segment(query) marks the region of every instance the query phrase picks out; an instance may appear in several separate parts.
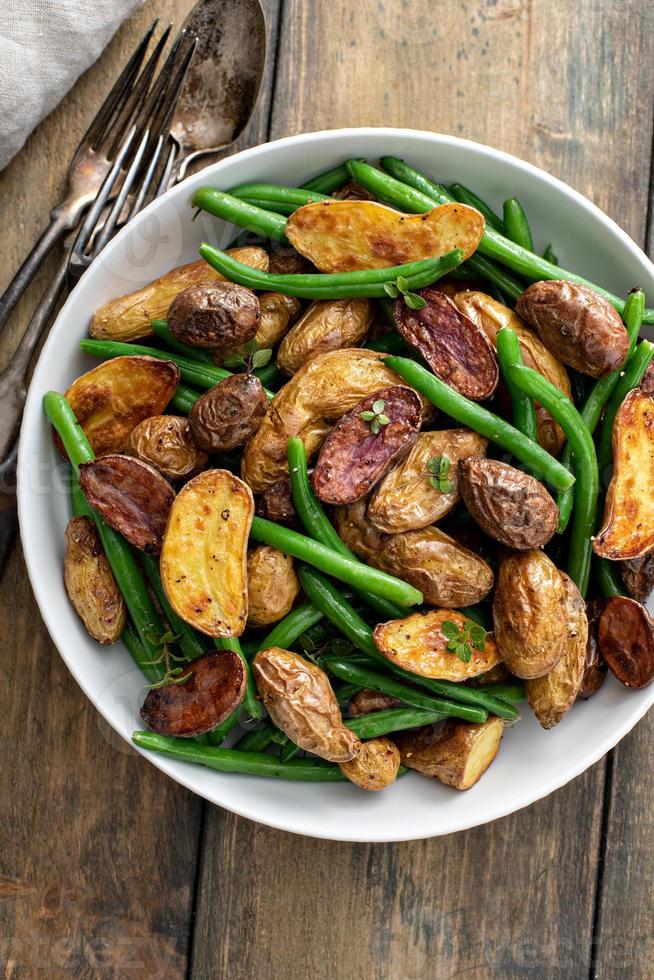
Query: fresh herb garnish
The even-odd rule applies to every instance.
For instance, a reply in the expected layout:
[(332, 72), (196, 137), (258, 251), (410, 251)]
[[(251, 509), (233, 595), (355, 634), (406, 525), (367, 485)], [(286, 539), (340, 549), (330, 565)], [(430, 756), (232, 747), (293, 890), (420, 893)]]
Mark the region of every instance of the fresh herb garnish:
[(272, 355), (272, 349), (268, 348), (260, 348), (257, 340), (250, 340), (239, 350), (231, 353), (223, 359), (223, 365), (226, 369), (231, 370), (245, 369), (248, 374), (257, 369), (264, 367), (270, 362)]
[(446, 619), (441, 625), (442, 634), (449, 640), (446, 646), (447, 651), (453, 653), (464, 663), (469, 662), (472, 656), (472, 648), (483, 651), (485, 647), (486, 629), (470, 620), (465, 620), (463, 627), (459, 627), (455, 622)]
[(439, 457), (431, 457), (427, 464), (427, 469), (430, 474), (429, 481), (431, 486), (436, 489), (445, 494), (453, 492), (453, 483), (448, 475), (452, 466), (451, 461), (446, 455)]
[(156, 659), (144, 662), (144, 665), (153, 666), (165, 663), (166, 671), (160, 680), (148, 686), (152, 690), (158, 689), (168, 684), (182, 684), (191, 676), (192, 670), (183, 675), (183, 668), (178, 666), (172, 667), (171, 662), (183, 662), (187, 659), (182, 656), (177, 656), (170, 651), (169, 644), (177, 641), (180, 637), (169, 630), (161, 634), (149, 634), (150, 641), (156, 646), (161, 646), (161, 653)]
[(412, 309), (417, 310), (424, 308), (427, 304), (426, 300), (418, 294), (411, 291), (405, 278), (399, 275), (395, 280), (384, 283), (384, 289), (388, 296), (394, 299), (402, 295), (406, 306)]
[(375, 435), (379, 433), (382, 426), (387, 426), (390, 422), (389, 417), (384, 414), (385, 403), (383, 399), (377, 399), (372, 405), (370, 410), (365, 410), (360, 413), (360, 418), (369, 423), (371, 432)]

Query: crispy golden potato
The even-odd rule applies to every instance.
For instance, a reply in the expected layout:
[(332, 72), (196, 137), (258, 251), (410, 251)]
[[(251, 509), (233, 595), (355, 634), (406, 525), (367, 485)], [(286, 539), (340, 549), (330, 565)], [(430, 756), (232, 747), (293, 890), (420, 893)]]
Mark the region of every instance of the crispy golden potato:
[(599, 621), (598, 642), (601, 655), (615, 677), (627, 687), (638, 689), (646, 687), (654, 680), (654, 623), (646, 608), (635, 600), (621, 596), (614, 596), (607, 600)]
[(491, 715), (484, 723), (478, 724), (450, 721), (414, 731), (401, 732), (393, 737), (399, 749), (402, 764), (423, 774), (460, 790), (470, 789), (489, 767), (497, 754), (503, 733), (503, 721)]
[[(141, 421), (163, 411), (174, 394), (180, 379), (179, 369), (174, 362), (139, 356), (123, 356), (104, 362), (75, 380), (65, 394), (96, 455), (121, 452), (126, 448), (131, 432)], [(55, 440), (63, 453), (63, 448), (57, 436)]]
[(206, 453), (201, 452), (191, 438), (188, 420), (180, 416), (164, 415), (155, 415), (139, 423), (131, 432), (126, 450), (131, 455), (154, 467), (166, 477), (173, 480), (180, 479), (190, 475), (202, 468), (206, 463), (208, 458)]
[(555, 533), (558, 522), (558, 508), (554, 500), (541, 483), (533, 477), (514, 467), (500, 461), (478, 456), (461, 460), (458, 465), (459, 486), (466, 508), (475, 521), (489, 537), (515, 550), (527, 550), (544, 546)]
[(349, 717), (357, 717), (378, 711), (385, 710), (399, 706), (403, 703), (400, 700), (370, 689), (363, 689), (356, 693), (349, 703), (348, 711)]
[(585, 672), (588, 635), (588, 623), (585, 603), (576, 586), (566, 574), (561, 572), (566, 595), (565, 624), (558, 624), (565, 632), (563, 655), (549, 673), (544, 676), (526, 680), (525, 687), (528, 702), (542, 727), (549, 730), (557, 725), (572, 706), (578, 695)]
[(294, 563), (291, 557), (269, 546), (261, 545), (249, 552), (247, 560), (248, 591), (249, 603), (248, 626), (261, 627), (277, 622), (289, 613), (300, 590), (300, 585), (294, 569)]
[[(133, 292), (111, 300), (96, 310), (90, 324), (89, 333), (92, 338), (126, 341), (134, 340), (151, 335), (151, 320), (166, 318), (171, 303), (176, 296), (190, 286), (226, 280), (203, 260), (177, 267), (145, 286)], [(248, 266), (264, 271), (268, 270), (269, 261), (267, 253), (262, 248), (248, 247), (227, 250), (230, 255)]]
[(82, 464), (79, 468), (79, 484), (92, 507), (99, 513), (107, 524), (119, 532), (131, 544), (149, 554), (156, 554), (160, 552), (167, 520), (175, 495), (174, 490), (157, 469), (137, 458), (118, 454), (111, 454)]
[(235, 374), (224, 379), (200, 396), (193, 405), (188, 417), (189, 426), (193, 440), (200, 449), (211, 453), (228, 451), (243, 445), (256, 433), (264, 418), (268, 404), (267, 396), (259, 379), (254, 374)]
[(181, 618), (205, 634), (216, 637), (240, 636), (245, 628), (248, 614), (247, 573), (246, 568), (247, 546), (254, 510), (253, 494), (245, 483), (226, 470), (206, 470), (188, 482), (177, 495), (170, 512), (164, 536), (160, 565), (162, 582), (170, 604)]
[(381, 790), (395, 782), (400, 765), (400, 753), (397, 747), (389, 738), (380, 737), (364, 741), (358, 754), (352, 761), (339, 763), (339, 767), (344, 775), (353, 783), (364, 790), (373, 791)]
[[(400, 384), (381, 389), (366, 397), (340, 419), (325, 440), (315, 465), (312, 482), (315, 493), (322, 502), (342, 505), (355, 502), (365, 496), (396, 460), (408, 451), (416, 436), (421, 424), (421, 404), (417, 392)], [(375, 423), (377, 408), (384, 423)]]
[(493, 602), (494, 633), (501, 657), (512, 674), (523, 679), (542, 677), (550, 672), (557, 664), (564, 652), (567, 633), (561, 626), (567, 621), (568, 599), (562, 575), (549, 558), (540, 549), (504, 555), (500, 562)]
[(277, 346), (284, 337), (293, 322), (302, 309), (301, 303), (297, 298), (288, 296), (275, 292), (259, 293), (260, 319), (259, 326), (254, 338), (259, 349), (269, 349)]
[(465, 663), (453, 652), (447, 649), (449, 638), (443, 630), (443, 623), (454, 624), (462, 635), (466, 630), (467, 618), (457, 610), (440, 609), (412, 614), (404, 618), (377, 625), (373, 632), (374, 640), (378, 649), (389, 662), (407, 671), (429, 678), (460, 682), (485, 673), (501, 662), (497, 647), (491, 634), (486, 635), (481, 651), (470, 640), (471, 659)]
[(654, 549), (654, 397), (640, 388), (635, 388), (625, 397), (616, 415), (612, 432), (613, 472), (605, 501), (604, 522), (593, 542), (593, 550), (606, 559), (632, 559), (645, 556)]
[[(458, 308), (477, 324), (485, 333), (491, 343), (495, 348), (497, 332), (504, 326), (509, 327), (517, 334), (524, 364), (536, 370), (569, 397), (571, 397), (570, 382), (565, 368), (547, 348), (535, 332), (528, 327), (523, 320), (507, 307), (483, 292), (475, 290), (464, 290), (455, 294), (454, 301)], [(555, 454), (560, 451), (565, 440), (564, 434), (558, 425), (541, 405), (536, 405), (536, 413), (539, 443), (551, 453)]]
[(243, 286), (229, 282), (210, 282), (189, 287), (175, 297), (168, 310), (168, 324), (171, 334), (181, 342), (200, 349), (232, 349), (246, 343), (254, 338), (260, 324), (260, 310), (258, 298), (255, 293)]
[(624, 585), (629, 596), (644, 604), (654, 589), (654, 553), (650, 553), (642, 557), (619, 562), (619, 571)]
[(319, 668), (295, 653), (274, 647), (258, 652), (252, 664), (257, 688), (274, 724), (284, 732), (299, 747), (329, 761), (340, 763), (350, 761), (358, 755), (362, 743), (343, 723), (338, 703), (326, 674)]
[(362, 500), (346, 507), (335, 509), (335, 521), (340, 536), (356, 555), (368, 564), (401, 578), (423, 592), (425, 602), (450, 609), (476, 604), (489, 593), (493, 585), (493, 574), (490, 565), (434, 526), (394, 535), (381, 535), (365, 516), (366, 502)]
[(71, 604), (82, 621), (89, 635), (99, 643), (105, 645), (112, 644), (118, 640), (125, 626), (126, 616), (124, 600), (107, 560), (94, 522), (86, 516), (77, 516), (70, 520), (66, 529), (66, 549), (64, 561), (64, 584)]
[(275, 396), (259, 429), (247, 444), (242, 459), (242, 476), (255, 492), (263, 492), (288, 476), (287, 450), (288, 440), (291, 436), (299, 436), (304, 444), (309, 459), (315, 455), (331, 428), (331, 424), (356, 405), (363, 398), (386, 386), (402, 383), (398, 376), (384, 365), (383, 356), (372, 351), (355, 348), (330, 352), (317, 356), (302, 367)]
[(498, 384), (499, 368), (496, 354), (485, 333), (473, 320), (459, 310), (453, 301), (436, 287), (428, 287), (418, 292), (427, 305), (417, 311), (407, 306), (402, 295), (397, 298), (393, 307), (393, 313), (399, 335), (416, 350), (437, 376), (465, 397), (475, 400), (484, 400), (490, 397)]
[(618, 369), (624, 363), (629, 347), (629, 338), (621, 317), (609, 302), (591, 288), (565, 280), (535, 282), (524, 291), (516, 302), (516, 313), (535, 327), (544, 344), (559, 360), (584, 374), (598, 378)]
[(463, 249), (466, 260), (476, 250), (484, 230), (484, 219), (475, 209), (456, 203), (442, 205), (420, 215), (403, 214), (380, 203), (368, 201), (322, 201), (300, 207), (287, 220), (285, 232), (292, 245), (322, 272), (339, 272), (389, 267), (421, 259), (441, 256), (457, 248)]
[(587, 700), (599, 690), (605, 681), (608, 668), (600, 653), (598, 639), (599, 620), (604, 607), (604, 599), (596, 598), (587, 603), (586, 613), (588, 624), (588, 636), (583, 676), (576, 699)]
[(181, 668), (182, 672), (174, 681), (156, 689), (150, 690), (140, 711), (141, 718), (153, 730), (162, 735), (178, 737), (194, 737), (212, 730), (234, 711), (241, 703), (245, 693), (247, 677), (245, 667), (241, 658), (234, 650), (214, 650), (206, 653)]
[(365, 339), (373, 317), (373, 306), (368, 298), (356, 299), (319, 300), (313, 302), (285, 336), (280, 346), (277, 357), (277, 365), (282, 371), (293, 375), (303, 364), (320, 354), (335, 350), (360, 346)]
[(286, 479), (275, 484), (258, 498), (256, 505), (256, 514), (269, 520), (286, 525), (292, 526), (298, 523), (297, 515), (294, 507), (291, 490), (290, 480)]
[[(457, 464), (460, 459), (485, 454), (489, 441), (469, 429), (448, 429), (419, 433), (407, 457), (393, 467), (376, 488), (368, 504), (367, 517), (380, 532), (397, 533), (422, 528), (438, 521), (453, 509), (460, 499)], [(443, 492), (431, 482), (433, 474), (428, 469), (429, 460), (445, 457), (451, 462), (447, 477), (452, 485), (451, 492)]]

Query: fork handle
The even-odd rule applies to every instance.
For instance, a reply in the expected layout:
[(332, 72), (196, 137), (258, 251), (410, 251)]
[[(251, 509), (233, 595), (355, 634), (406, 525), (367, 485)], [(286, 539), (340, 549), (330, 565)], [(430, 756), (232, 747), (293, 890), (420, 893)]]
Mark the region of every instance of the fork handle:
[(23, 293), (39, 268), (56, 243), (71, 226), (75, 219), (66, 209), (53, 212), (51, 221), (49, 225), (37, 241), (0, 299), (0, 331), (2, 331)]
[(16, 487), (17, 445), (16, 441), (7, 459), (0, 466), (0, 577), (4, 569), (18, 528)]

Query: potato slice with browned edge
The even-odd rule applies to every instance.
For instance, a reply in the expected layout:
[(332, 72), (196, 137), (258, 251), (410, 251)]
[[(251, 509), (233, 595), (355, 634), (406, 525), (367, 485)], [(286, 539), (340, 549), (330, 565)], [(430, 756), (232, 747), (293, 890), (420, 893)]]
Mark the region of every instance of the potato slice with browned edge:
[(639, 558), (626, 560), (619, 563), (619, 572), (628, 595), (640, 602), (645, 603), (654, 589), (654, 554), (650, 553)]
[[(126, 449), (132, 430), (142, 421), (163, 411), (174, 394), (180, 379), (179, 368), (173, 362), (140, 356), (122, 356), (104, 362), (76, 379), (66, 391), (65, 395), (96, 455), (120, 452)], [(61, 442), (55, 437), (62, 452)]]
[[(571, 397), (570, 382), (565, 368), (545, 346), (536, 333), (528, 327), (522, 319), (510, 309), (483, 292), (475, 290), (465, 290), (457, 293), (454, 298), (455, 305), (482, 329), (495, 348), (497, 334), (502, 327), (510, 327), (517, 335), (524, 364), (536, 370), (564, 393), (567, 397)], [(556, 454), (562, 449), (565, 438), (562, 430), (541, 405), (536, 404), (536, 413), (538, 438), (541, 445), (551, 453)]]
[(398, 297), (394, 304), (393, 313), (399, 335), (418, 352), (435, 374), (462, 395), (473, 400), (484, 400), (490, 397), (496, 388), (499, 378), (499, 369), (496, 355), (486, 335), (475, 322), (459, 310), (453, 301), (437, 288), (428, 287), (418, 292), (427, 305), (419, 309), (413, 309), (406, 305), (404, 297)]
[(157, 469), (134, 457), (117, 454), (112, 454), (84, 463), (79, 467), (79, 480), (80, 486), (92, 507), (99, 513), (108, 525), (120, 533), (133, 545), (149, 554), (156, 554), (160, 552), (167, 520), (175, 495), (174, 490)]
[(366, 501), (362, 500), (346, 507), (335, 509), (335, 520), (337, 529), (343, 541), (366, 563), (403, 579), (423, 592), (425, 602), (449, 609), (473, 605), (485, 598), (493, 586), (493, 571), (485, 561), (434, 526), (394, 535), (380, 534), (366, 517)]
[(525, 681), (525, 689), (528, 702), (542, 727), (549, 730), (559, 723), (571, 707), (579, 693), (585, 672), (588, 635), (588, 622), (585, 602), (576, 586), (565, 573), (560, 572), (566, 595), (565, 623), (560, 623), (560, 628), (566, 631), (563, 654), (557, 663), (547, 675)]
[(543, 677), (557, 664), (564, 652), (567, 635), (564, 625), (567, 621), (567, 594), (562, 575), (547, 555), (539, 549), (504, 555), (500, 562), (493, 602), (494, 635), (501, 657), (512, 674), (523, 679)]
[(654, 397), (642, 388), (634, 388), (624, 399), (616, 415), (612, 432), (613, 472), (605, 501), (604, 522), (593, 542), (595, 553), (607, 559), (632, 559), (644, 556), (654, 549)]
[[(129, 341), (149, 336), (152, 332), (151, 327), (152, 320), (166, 318), (171, 303), (176, 296), (190, 286), (226, 280), (203, 260), (177, 267), (145, 286), (133, 292), (108, 301), (95, 312), (90, 323), (89, 334), (93, 338)], [(228, 254), (250, 267), (264, 271), (268, 271), (269, 261), (267, 253), (258, 247), (228, 249)]]
[(107, 560), (94, 522), (86, 516), (75, 516), (69, 522), (66, 529), (66, 549), (64, 561), (64, 580), (66, 591), (72, 605), (91, 637), (101, 644), (113, 644), (120, 636), (125, 625), (126, 616), (124, 600)]
[(438, 780), (459, 790), (465, 790), (474, 786), (489, 767), (497, 754), (503, 734), (503, 721), (491, 715), (484, 723), (478, 724), (449, 721), (415, 731), (401, 732), (393, 737), (399, 749), (402, 764), (422, 774)]
[[(391, 469), (376, 488), (368, 504), (367, 517), (378, 530), (388, 533), (397, 533), (422, 528), (438, 521), (453, 509), (460, 499), (457, 465), (458, 461), (467, 457), (480, 455), (486, 452), (488, 441), (478, 434), (468, 429), (449, 429), (419, 433), (407, 456)], [(443, 490), (429, 468), (430, 460), (443, 460), (450, 462)], [(452, 490), (447, 489), (448, 481)]]
[(654, 678), (654, 623), (646, 608), (639, 602), (624, 596), (614, 596), (607, 600), (599, 621), (598, 642), (602, 657), (615, 677), (625, 686), (637, 689), (647, 687)]
[(485, 673), (501, 662), (497, 647), (491, 634), (487, 633), (483, 640), (483, 649), (479, 649), (469, 636), (467, 644), (471, 654), (468, 662), (462, 661), (455, 652), (447, 649), (452, 635), (444, 624), (454, 624), (461, 637), (466, 635), (471, 622), (457, 610), (440, 609), (410, 615), (404, 618), (377, 625), (373, 632), (374, 640), (378, 649), (389, 662), (407, 671), (429, 678), (460, 682)]
[(446, 204), (419, 215), (403, 214), (382, 204), (371, 201), (322, 201), (300, 207), (287, 220), (285, 233), (298, 252), (310, 260), (320, 271), (331, 273), (389, 267), (427, 258), (436, 258), (458, 248), (463, 250), (465, 259), (469, 258), (477, 248), (484, 231), (484, 220), (479, 211), (458, 203)]
[(588, 636), (584, 669), (581, 683), (577, 695), (577, 699), (586, 700), (593, 696), (603, 686), (608, 670), (608, 666), (601, 656), (598, 639), (599, 620), (605, 604), (605, 599), (598, 597), (587, 603), (586, 613), (588, 624)]
[(458, 465), (459, 486), (466, 508), (475, 521), (489, 537), (515, 550), (527, 550), (544, 546), (555, 533), (558, 521), (558, 509), (554, 500), (541, 483), (533, 477), (514, 467), (500, 461), (479, 456), (461, 460)]
[(381, 389), (364, 399), (337, 422), (324, 443), (316, 463), (312, 480), (315, 493), (323, 502), (342, 505), (355, 502), (365, 496), (391, 466), (394, 460), (407, 452), (421, 425), (420, 399), (414, 390), (405, 386), (396, 385)]
[(246, 687), (246, 673), (242, 658), (233, 650), (214, 650), (206, 653), (181, 668), (183, 673), (169, 683), (149, 691), (140, 712), (141, 718), (153, 730), (162, 735), (178, 737), (192, 737), (201, 735), (213, 729), (236, 710), (243, 700)]
[(203, 467), (207, 463), (208, 456), (199, 450), (192, 440), (187, 419), (180, 416), (166, 415), (156, 415), (142, 421), (133, 429), (128, 441), (127, 452), (159, 470), (168, 479), (176, 480), (190, 475)]
[[(264, 492), (288, 476), (287, 447), (290, 436), (301, 437), (309, 459), (317, 452), (334, 422), (351, 409), (364, 397), (390, 385), (402, 384), (401, 378), (383, 364), (383, 355), (369, 350), (350, 348), (320, 355), (306, 363), (280, 390), (269, 405), (261, 426), (248, 443), (242, 456), (242, 475), (254, 492)], [(423, 415), (431, 414), (431, 407), (423, 400)]]
[(284, 732), (299, 747), (329, 761), (341, 763), (355, 759), (361, 748), (361, 742), (343, 723), (338, 703), (326, 674), (319, 668), (295, 653), (275, 647), (258, 652), (252, 664), (257, 689), (274, 724)]
[(380, 737), (364, 741), (358, 754), (352, 761), (339, 763), (340, 770), (349, 780), (360, 788), (369, 791), (380, 791), (395, 782), (400, 765), (400, 752), (396, 745), (388, 738)]
[(280, 346), (277, 357), (277, 364), (280, 369), (288, 374), (294, 374), (304, 363), (320, 354), (330, 351), (361, 346), (366, 337), (373, 318), (373, 307), (369, 298), (353, 299), (320, 300), (313, 302), (286, 335)]
[(254, 510), (253, 494), (244, 482), (226, 470), (215, 469), (202, 472), (187, 483), (178, 494), (171, 509), (164, 537), (160, 563), (163, 586), (171, 606), (180, 617), (200, 631), (214, 637), (240, 636), (245, 628), (248, 612), (247, 573), (246, 568), (247, 546)]
[(300, 590), (300, 583), (295, 573), (293, 559), (284, 553), (266, 545), (260, 545), (248, 553), (247, 564), (249, 610), (248, 617), (248, 626), (261, 627), (277, 622), (289, 613)]

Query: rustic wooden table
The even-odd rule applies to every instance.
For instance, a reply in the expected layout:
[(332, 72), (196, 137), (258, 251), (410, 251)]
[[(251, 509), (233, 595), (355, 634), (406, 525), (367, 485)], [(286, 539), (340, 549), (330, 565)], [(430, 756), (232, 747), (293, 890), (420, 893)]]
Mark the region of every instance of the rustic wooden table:
[[(644, 721), (609, 756), (576, 781), (521, 813), (457, 836), (399, 845), (348, 845), (305, 839), (266, 829), (204, 803), (167, 778), (116, 739), (69, 675), (41, 624), (17, 544), (0, 589), (4, 660), (0, 696), (4, 741), (1, 769), (0, 913), (4, 920), (0, 948), (5, 980), (16, 977), (305, 978), (505, 978), (652, 977), (654, 973), (650, 884), (654, 878), (652, 720)], [(651, 212), (652, 98), (654, 91), (654, 5), (643, 0), (266, 0), (270, 55), (259, 109), (240, 147), (301, 131), (356, 125), (407, 126), (465, 136), (515, 153), (571, 183), (616, 219), (639, 244), (646, 245)], [(66, 161), (131, 46), (156, 14), (180, 22), (191, 0), (150, 0), (119, 32), (108, 48), (0, 177), (0, 200), (5, 221), (0, 249), (0, 289), (8, 281), (62, 190)], [(14, 322), (13, 337), (24, 327), (31, 303), (52, 272), (48, 266)], [(10, 337), (3, 338), (3, 357), (11, 351)]]

